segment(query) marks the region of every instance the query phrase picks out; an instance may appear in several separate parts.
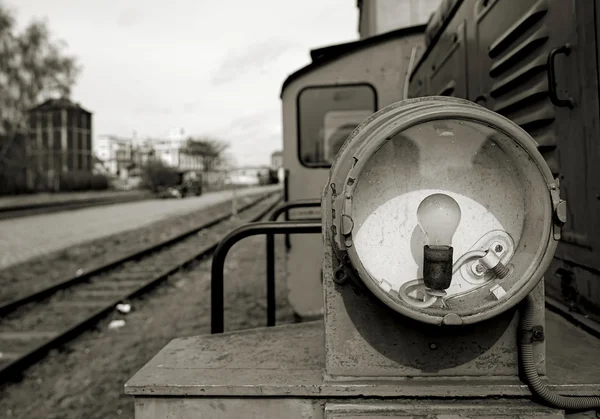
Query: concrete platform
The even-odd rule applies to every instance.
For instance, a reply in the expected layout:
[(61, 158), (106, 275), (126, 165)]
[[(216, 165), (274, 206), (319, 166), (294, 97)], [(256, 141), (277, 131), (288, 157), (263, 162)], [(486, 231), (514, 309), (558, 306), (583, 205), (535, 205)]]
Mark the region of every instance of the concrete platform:
[[(172, 217), (200, 210), (232, 199), (234, 191), (210, 192), (198, 197), (191, 197), (180, 200), (172, 199), (164, 200), (158, 199), (90, 208), (0, 221), (0, 269), (26, 261), (32, 258), (92, 240), (135, 229)], [(261, 187), (241, 189), (236, 192), (239, 197), (255, 193), (277, 190), (281, 185), (270, 185)]]
[[(157, 396), (246, 397), (250, 396), (299, 397), (419, 397), (428, 396), (449, 397), (456, 396), (456, 386), (462, 384), (460, 394), (464, 397), (477, 397), (494, 395), (530, 396), (529, 388), (521, 382), (510, 378), (469, 378), (469, 387), (462, 378), (415, 378), (374, 383), (334, 382), (323, 380), (323, 368), (325, 363), (324, 330), (322, 321), (301, 324), (257, 329), (218, 335), (197, 336), (173, 340), (126, 384), (126, 393), (135, 396)], [(562, 394), (600, 395), (600, 379), (598, 375), (598, 360), (600, 356), (600, 340), (574, 327), (554, 313), (547, 312), (547, 330), (548, 376), (551, 387)]]
[(85, 201), (95, 199), (118, 198), (125, 198), (149, 195), (146, 191), (112, 191), (87, 191), (83, 192), (43, 193), (12, 196), (0, 196), (0, 208), (5, 210), (15, 207), (34, 205), (55, 204), (60, 203)]

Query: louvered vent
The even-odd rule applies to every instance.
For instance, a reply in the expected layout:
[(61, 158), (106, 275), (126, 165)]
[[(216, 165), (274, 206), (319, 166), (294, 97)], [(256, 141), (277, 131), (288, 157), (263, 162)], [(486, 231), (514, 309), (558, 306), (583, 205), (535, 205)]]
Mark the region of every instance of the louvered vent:
[(548, 96), (547, 63), (549, 32), (544, 18), (548, 10), (548, 0), (540, 0), (522, 17), (497, 38), (489, 48), (489, 56), (493, 61), (488, 73), (493, 80), (490, 96), (495, 99), (492, 109), (517, 123), (537, 140), (540, 151), (554, 174), (558, 173), (558, 162), (556, 154), (555, 109)]

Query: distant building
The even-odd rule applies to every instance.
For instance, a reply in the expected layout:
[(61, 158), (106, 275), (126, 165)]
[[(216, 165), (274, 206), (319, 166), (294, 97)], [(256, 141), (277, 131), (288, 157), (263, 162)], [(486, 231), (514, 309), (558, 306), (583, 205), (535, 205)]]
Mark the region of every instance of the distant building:
[(93, 167), (92, 136), (92, 113), (84, 109), (80, 105), (65, 98), (48, 100), (28, 111), (29, 124), (28, 139), (26, 146), (28, 159), (27, 181), (29, 189), (59, 189), (61, 173), (76, 171), (91, 171)]
[(359, 35), (361, 39), (402, 28), (427, 23), (431, 13), (435, 11), (441, 2), (441, 0), (357, 0), (357, 6), (359, 9)]
[(274, 151), (271, 156), (271, 170), (275, 170), (277, 173), (277, 179), (279, 183), (283, 183), (285, 175), (285, 171), (283, 167), (283, 151)]
[(262, 179), (268, 178), (269, 174), (269, 167), (263, 166), (249, 166), (247, 167), (240, 167), (232, 169), (228, 171), (226, 183), (234, 185), (256, 185), (260, 183)]
[(173, 131), (165, 138), (138, 139), (136, 135), (131, 138), (125, 138), (113, 135), (105, 135), (97, 137), (94, 147), (94, 152), (103, 165), (110, 174), (118, 175), (122, 178), (127, 178), (131, 169), (138, 168), (133, 172), (135, 173), (150, 160), (160, 160), (166, 165), (177, 169), (199, 171), (203, 170), (203, 156), (189, 155), (185, 151), (186, 140), (183, 129)]
[(129, 138), (120, 137), (112, 135), (100, 135), (94, 142), (94, 152), (96, 156), (102, 163), (108, 174), (117, 175), (124, 178), (127, 177), (128, 171), (133, 161), (133, 139)]
[(152, 139), (148, 142), (154, 153), (154, 158), (161, 161), (168, 166), (178, 168), (185, 170), (203, 170), (203, 160), (202, 156), (187, 154), (185, 151), (186, 139), (182, 138), (167, 138), (163, 139)]
[(276, 151), (271, 154), (271, 169), (275, 170), (279, 170), (283, 165), (283, 152), (281, 151)]

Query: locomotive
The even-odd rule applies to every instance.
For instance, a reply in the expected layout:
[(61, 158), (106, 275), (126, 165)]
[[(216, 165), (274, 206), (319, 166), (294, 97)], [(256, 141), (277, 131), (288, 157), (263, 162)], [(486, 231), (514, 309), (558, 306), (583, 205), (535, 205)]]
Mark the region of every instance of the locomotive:
[[(537, 418), (594, 417), (593, 409), (600, 409), (600, 382), (596, 365), (600, 344), (580, 331), (574, 332), (545, 310), (547, 288), (561, 299), (565, 276), (578, 291), (569, 302), (598, 304), (597, 278), (597, 203), (591, 183), (599, 154), (598, 58), (600, 49), (595, 23), (599, 15), (593, 0), (445, 0), (426, 25), (405, 28), (350, 43), (312, 50), (312, 63), (288, 77), (282, 88), (284, 151), (288, 221), (257, 223), (232, 231), (216, 250), (213, 262), (213, 334), (173, 340), (126, 384), (126, 392), (135, 397), (136, 418), (234, 418), (484, 417), (528, 417)], [(222, 269), (225, 252), (235, 241), (253, 234), (289, 234), (288, 265), (289, 300), (301, 323), (222, 334)]]

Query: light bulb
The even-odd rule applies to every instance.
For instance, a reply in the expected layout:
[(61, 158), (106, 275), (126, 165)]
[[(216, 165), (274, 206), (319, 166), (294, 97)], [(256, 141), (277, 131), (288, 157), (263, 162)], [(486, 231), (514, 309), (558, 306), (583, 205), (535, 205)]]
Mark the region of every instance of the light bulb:
[(430, 246), (451, 246), (453, 237), (458, 227), (461, 217), (460, 205), (451, 197), (445, 194), (437, 193), (426, 197), (420, 204), (417, 210), (417, 217), (419, 224), (426, 235)]

